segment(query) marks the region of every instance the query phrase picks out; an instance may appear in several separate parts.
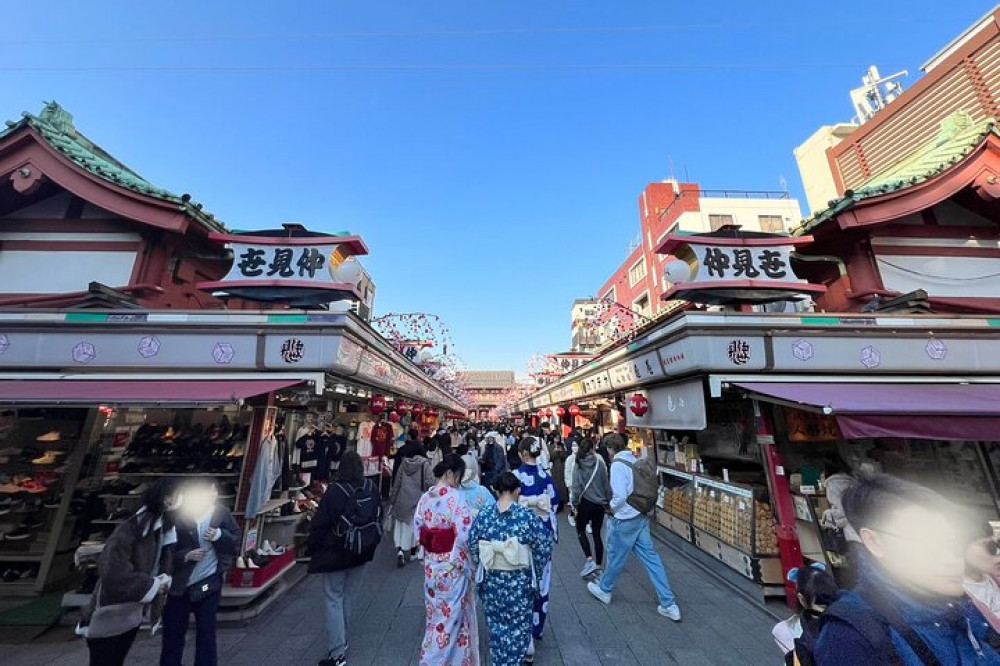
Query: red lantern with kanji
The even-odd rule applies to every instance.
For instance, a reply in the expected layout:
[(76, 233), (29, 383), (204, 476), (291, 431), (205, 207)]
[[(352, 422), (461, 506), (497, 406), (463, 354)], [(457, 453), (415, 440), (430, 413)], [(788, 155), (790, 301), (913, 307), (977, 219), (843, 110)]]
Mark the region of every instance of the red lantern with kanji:
[(641, 418), (649, 411), (649, 402), (645, 397), (640, 394), (634, 394), (629, 401), (629, 408), (634, 415)]
[(553, 415), (553, 411), (551, 408), (547, 408), (544, 413), (546, 418), (551, 418)]
[(423, 408), (420, 404), (415, 404), (412, 408), (411, 412), (413, 417), (419, 420), (423, 413)]
[(398, 423), (401, 419), (400, 414), (396, 411), (391, 411), (388, 415), (389, 420), (394, 423)]
[(404, 400), (405, 401), (400, 401), (396, 404), (395, 411), (399, 413), (400, 416), (404, 416), (408, 415), (411, 409), (411, 404)]
[(569, 407), (569, 414), (574, 417), (580, 416), (581, 411), (580, 407), (574, 404)]
[(558, 406), (555, 412), (558, 417), (562, 418), (566, 414), (566, 410), (562, 406)]
[(380, 395), (375, 395), (371, 400), (369, 410), (374, 415), (378, 415), (382, 414), (386, 411), (387, 405), (385, 397)]

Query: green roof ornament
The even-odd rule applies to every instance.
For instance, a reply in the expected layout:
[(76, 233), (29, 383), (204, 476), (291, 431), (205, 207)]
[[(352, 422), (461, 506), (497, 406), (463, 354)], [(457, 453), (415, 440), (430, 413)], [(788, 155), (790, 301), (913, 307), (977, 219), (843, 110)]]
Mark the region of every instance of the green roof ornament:
[(38, 116), (38, 120), (53, 126), (53, 129), (71, 136), (77, 136), (77, 131), (73, 122), (73, 116), (56, 102), (46, 102), (45, 106)]

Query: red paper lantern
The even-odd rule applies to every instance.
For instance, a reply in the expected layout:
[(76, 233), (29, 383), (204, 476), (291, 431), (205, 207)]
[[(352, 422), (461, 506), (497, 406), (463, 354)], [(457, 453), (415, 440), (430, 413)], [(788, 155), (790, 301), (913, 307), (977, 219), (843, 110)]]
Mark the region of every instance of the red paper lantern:
[(549, 409), (546, 409), (544, 414), (546, 418), (550, 418), (553, 416), (553, 412), (551, 408), (547, 408)]
[(645, 397), (640, 394), (634, 394), (629, 401), (629, 407), (634, 415), (641, 418), (649, 411), (649, 402)]
[(566, 415), (566, 411), (563, 407), (559, 406), (556, 410), (556, 415), (561, 418)]
[(423, 408), (418, 403), (412, 407), (412, 414), (414, 419), (418, 419), (422, 416), (423, 412)]
[(394, 423), (398, 423), (401, 418), (399, 413), (395, 411), (391, 411), (393, 412), (389, 412), (388, 417), (389, 420)]
[(406, 401), (400, 401), (396, 404), (395, 411), (401, 416), (407, 416), (411, 409), (411, 405)]
[(580, 407), (577, 405), (571, 405), (569, 408), (569, 414), (574, 417), (580, 416), (581, 411)]
[(387, 405), (385, 397), (380, 395), (375, 395), (371, 400), (369, 410), (374, 415), (378, 415), (382, 414), (386, 411)]

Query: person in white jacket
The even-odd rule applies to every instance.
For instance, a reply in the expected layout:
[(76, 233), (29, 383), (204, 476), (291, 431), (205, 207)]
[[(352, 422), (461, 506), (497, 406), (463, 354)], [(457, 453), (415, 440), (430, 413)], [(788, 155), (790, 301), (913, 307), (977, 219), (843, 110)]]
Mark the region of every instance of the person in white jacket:
[(571, 526), (575, 527), (576, 521), (572, 495), (571, 492), (573, 481), (573, 476), (576, 466), (576, 458), (579, 446), (576, 440), (571, 442), (570, 454), (566, 459), (564, 465), (564, 476), (565, 484), (570, 494), (567, 504), (568, 508), (568, 521)]

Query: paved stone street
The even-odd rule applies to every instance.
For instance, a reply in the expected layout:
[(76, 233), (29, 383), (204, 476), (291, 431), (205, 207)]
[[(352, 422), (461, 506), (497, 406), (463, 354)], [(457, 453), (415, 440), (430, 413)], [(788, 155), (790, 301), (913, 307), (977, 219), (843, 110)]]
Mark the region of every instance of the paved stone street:
[[(780, 663), (780, 656), (769, 635), (774, 620), (724, 587), (668, 547), (658, 544), (683, 612), (683, 622), (676, 624), (656, 614), (656, 603), (641, 565), (633, 559), (609, 607), (591, 598), (578, 574), (583, 559), (575, 534), (564, 522), (561, 542), (557, 548), (550, 621), (536, 659), (538, 665), (661, 664), (741, 666)], [(356, 666), (415, 664), (423, 628), (422, 574), (417, 565), (397, 570), (389, 548), (383, 548), (366, 573), (365, 593), (354, 613), (349, 664)], [(221, 664), (235, 666), (269, 664), (315, 664), (324, 651), (323, 614), (319, 584), (311, 576), (249, 626), (222, 628), (219, 633)], [(61, 632), (40, 643), (23, 646), (3, 646), (5, 666), (77, 665), (87, 663), (84, 643)], [(145, 666), (158, 663), (159, 639), (141, 635), (127, 663)], [(484, 657), (486, 633), (481, 629)]]

